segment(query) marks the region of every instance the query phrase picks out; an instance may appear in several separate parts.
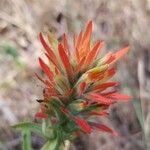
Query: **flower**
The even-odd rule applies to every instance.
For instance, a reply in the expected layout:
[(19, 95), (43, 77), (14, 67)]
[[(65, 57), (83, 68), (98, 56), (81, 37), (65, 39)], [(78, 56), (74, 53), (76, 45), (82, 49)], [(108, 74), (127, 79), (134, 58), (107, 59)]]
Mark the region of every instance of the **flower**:
[(94, 130), (102, 131), (111, 133), (115, 135), (117, 133), (105, 125), (90, 121), (91, 116), (107, 117), (109, 114), (108, 112), (109, 106), (119, 101), (128, 101), (132, 98), (130, 96), (118, 93), (116, 89), (119, 83), (110, 79), (115, 75), (117, 70), (114, 66), (114, 63), (124, 56), (128, 52), (129, 48), (127, 47), (120, 50), (114, 53), (110, 52), (100, 59), (99, 55), (101, 50), (105, 43), (99, 40), (97, 42), (93, 43), (91, 39), (92, 31), (92, 20), (87, 25), (85, 32), (81, 31), (79, 35), (74, 35), (74, 46), (72, 51), (68, 45), (68, 40), (66, 34), (63, 35), (63, 40), (59, 43), (52, 33), (47, 33), (48, 41), (47, 43), (41, 32), (39, 35), (40, 40), (43, 46), (45, 51), (45, 55), (50, 63), (46, 64), (42, 58), (39, 58), (39, 64), (46, 77), (45, 79), (41, 78), (38, 74), (35, 74), (40, 81), (44, 84), (43, 100), (39, 100), (41, 106), (40, 110), (36, 115), (36, 117), (47, 119), (50, 123), (55, 133), (57, 132), (56, 136), (61, 135), (62, 141), (74, 135), (80, 131), (82, 131), (89, 134)]

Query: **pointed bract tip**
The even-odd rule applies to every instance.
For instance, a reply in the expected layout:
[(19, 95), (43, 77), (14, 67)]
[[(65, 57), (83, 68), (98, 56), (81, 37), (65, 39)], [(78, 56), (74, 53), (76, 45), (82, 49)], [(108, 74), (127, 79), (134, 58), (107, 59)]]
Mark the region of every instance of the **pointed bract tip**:
[(86, 30), (89, 32), (90, 31), (92, 31), (93, 26), (93, 22), (91, 21), (90, 20), (87, 24)]
[(39, 36), (40, 41), (43, 37), (42, 32), (40, 32), (39, 35)]
[(93, 21), (91, 20), (89, 20), (87, 24), (87, 26), (92, 26), (93, 25)]
[(35, 115), (36, 119), (37, 118), (45, 119), (48, 118), (48, 115), (43, 113), (44, 112), (37, 112)]

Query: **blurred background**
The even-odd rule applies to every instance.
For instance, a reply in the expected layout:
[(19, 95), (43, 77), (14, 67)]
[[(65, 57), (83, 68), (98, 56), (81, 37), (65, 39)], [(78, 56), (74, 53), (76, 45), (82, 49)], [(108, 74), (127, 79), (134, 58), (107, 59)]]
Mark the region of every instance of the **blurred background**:
[[(147, 149), (150, 149), (150, 143), (146, 142), (146, 140), (150, 139), (150, 85), (150, 28), (150, 0), (108, 0), (50, 0), (0, 0), (0, 150), (21, 150), (21, 135), (9, 126), (22, 121), (34, 121), (34, 115), (38, 109), (38, 105), (36, 99), (42, 97), (42, 84), (33, 76), (34, 72), (40, 72), (37, 60), (39, 56), (43, 55), (42, 47), (38, 38), (38, 34), (41, 30), (44, 33), (49, 30), (53, 32), (60, 41), (61, 39), (61, 35), (65, 32), (69, 35), (69, 39), (72, 39), (73, 33), (77, 33), (84, 27), (88, 20), (93, 20), (94, 24), (94, 30), (93, 35), (94, 39), (99, 39), (104, 40), (106, 44), (102, 54), (104, 54), (110, 50), (115, 51), (129, 45), (130, 47), (130, 51), (118, 64), (118, 73), (115, 80), (122, 82), (121, 83), (120, 91), (133, 96), (133, 102), (125, 103), (119, 103), (110, 108), (111, 116), (107, 119), (101, 119), (107, 124), (119, 132), (119, 137), (114, 137), (111, 135), (103, 133), (93, 133), (89, 136), (83, 136), (75, 141), (75, 143), (71, 146), (71, 150), (146, 150), (145, 145), (147, 145)], [(32, 145), (35, 150), (39, 150), (44, 141), (40, 136), (32, 134)], [(145, 130), (145, 134), (143, 134), (143, 129)]]

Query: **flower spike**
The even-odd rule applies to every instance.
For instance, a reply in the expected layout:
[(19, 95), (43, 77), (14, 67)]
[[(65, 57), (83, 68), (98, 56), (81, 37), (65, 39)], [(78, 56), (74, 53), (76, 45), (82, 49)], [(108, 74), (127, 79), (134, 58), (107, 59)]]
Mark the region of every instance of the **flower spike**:
[[(40, 105), (41, 107), (38, 113), (36, 113), (36, 117), (47, 120), (49, 123), (47, 126), (47, 130), (52, 130), (55, 135), (56, 139), (62, 139), (58, 143), (62, 144), (65, 140), (69, 140), (73, 137), (77, 137), (80, 131), (89, 134), (94, 130), (110, 133), (114, 135), (117, 135), (115, 131), (105, 125), (90, 121), (90, 118), (94, 116), (102, 117), (106, 117), (109, 115), (108, 111), (111, 105), (120, 101), (130, 101), (131, 97), (127, 95), (118, 93), (116, 88), (119, 84), (118, 82), (109, 80), (116, 74), (117, 70), (113, 65), (127, 53), (129, 49), (129, 47), (124, 48), (114, 53), (112, 52), (107, 53), (104, 57), (100, 58), (99, 55), (104, 43), (99, 40), (93, 44), (91, 39), (92, 35), (92, 31), (93, 25), (92, 21), (89, 21), (84, 32), (82, 31), (77, 35), (74, 36), (74, 43), (73, 52), (71, 52), (66, 33), (63, 34), (63, 40), (59, 42), (57, 40), (50, 32), (48, 35), (48, 39), (49, 43), (46, 42), (41, 32), (39, 35), (40, 40), (45, 50), (45, 54), (50, 63), (51, 64), (46, 64), (42, 58), (39, 58), (39, 64), (42, 70), (46, 76), (46, 79), (41, 78), (37, 73), (36, 76), (44, 85), (43, 99), (40, 99)], [(52, 139), (51, 134), (49, 138)], [(61, 138), (59, 137), (61, 134)]]

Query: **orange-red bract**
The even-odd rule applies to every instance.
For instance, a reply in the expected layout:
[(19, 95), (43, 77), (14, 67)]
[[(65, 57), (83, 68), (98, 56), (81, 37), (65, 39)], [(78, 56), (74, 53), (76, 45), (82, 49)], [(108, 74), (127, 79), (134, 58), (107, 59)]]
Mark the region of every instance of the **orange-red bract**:
[[(57, 124), (63, 128), (67, 128), (72, 122), (77, 128), (73, 132), (68, 134), (73, 134), (77, 133), (81, 130), (85, 133), (90, 133), (95, 130), (112, 133), (113, 135), (117, 135), (114, 131), (105, 125), (94, 122), (90, 122), (89, 119), (92, 116), (106, 117), (110, 114), (106, 111), (110, 108), (108, 107), (119, 101), (127, 101), (131, 100), (131, 97), (117, 92), (116, 86), (118, 86), (118, 82), (114, 81), (108, 81), (114, 76), (117, 71), (113, 64), (125, 55), (128, 51), (130, 47), (126, 47), (114, 53), (112, 52), (107, 53), (104, 57), (100, 57), (100, 52), (104, 45), (104, 41), (99, 40), (93, 44), (91, 39), (92, 35), (92, 29), (93, 25), (92, 21), (89, 21), (84, 32), (81, 31), (79, 34), (74, 36), (74, 46), (71, 50), (69, 46), (70, 40), (69, 42), (67, 36), (64, 32), (63, 36), (63, 40), (59, 42), (55, 37), (48, 33), (48, 39), (45, 39), (41, 32), (39, 37), (42, 44), (46, 52), (44, 52), (50, 63), (46, 64), (44, 58), (39, 58), (39, 63), (42, 70), (46, 76), (46, 79), (42, 79), (39, 75), (36, 74), (37, 78), (44, 84), (43, 100), (45, 108), (43, 113), (41, 109), (36, 115), (36, 117), (43, 118), (48, 118), (51, 120), (57, 120)], [(65, 126), (61, 126), (63, 121), (66, 119)], [(41, 104), (43, 108), (43, 104), (41, 103)]]

